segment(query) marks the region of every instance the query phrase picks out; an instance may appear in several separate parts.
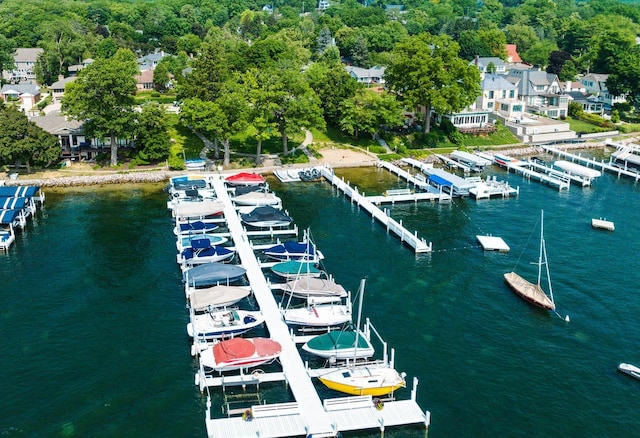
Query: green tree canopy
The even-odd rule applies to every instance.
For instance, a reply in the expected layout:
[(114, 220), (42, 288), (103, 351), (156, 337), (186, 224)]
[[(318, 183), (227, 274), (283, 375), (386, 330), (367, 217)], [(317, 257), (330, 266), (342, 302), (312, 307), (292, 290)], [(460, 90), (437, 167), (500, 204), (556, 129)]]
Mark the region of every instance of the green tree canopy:
[(131, 138), (133, 131), (133, 107), (134, 103), (133, 94), (136, 90), (135, 76), (138, 72), (136, 59), (131, 51), (124, 49), (120, 49), (112, 58), (104, 59), (98, 59), (79, 73), (78, 79), (68, 84), (62, 102), (62, 111), (67, 114), (77, 119), (85, 121), (85, 130), (88, 135), (101, 139), (109, 137), (111, 142), (111, 165), (116, 166), (118, 146), (116, 140)]
[(12, 106), (4, 106), (0, 107), (0, 161), (17, 165), (24, 163), (27, 167), (28, 173), (33, 164), (47, 166), (58, 160), (60, 156), (60, 145), (56, 137), (48, 133), (29, 120), (26, 115)]
[(136, 132), (136, 147), (140, 159), (146, 162), (157, 162), (168, 158), (171, 146), (170, 137), (167, 130), (168, 127), (165, 108), (156, 102), (151, 102), (144, 105), (143, 106), (139, 115), (137, 117)]
[(342, 116), (340, 120), (340, 126), (342, 130), (352, 135), (357, 139), (362, 132), (373, 136), (380, 131), (382, 125), (394, 127), (402, 124), (402, 105), (390, 94), (377, 92), (370, 89), (361, 88), (356, 93), (354, 97), (344, 100), (342, 107)]
[(428, 133), (430, 129), (430, 114), (432, 109), (441, 114), (460, 111), (472, 103), (481, 92), (479, 70), (458, 56), (460, 46), (448, 36), (435, 36), (428, 34), (411, 37), (400, 43), (394, 48), (392, 61), (385, 71), (385, 79), (388, 87), (402, 97), (408, 106), (414, 107), (423, 106), (425, 113), (424, 133)]

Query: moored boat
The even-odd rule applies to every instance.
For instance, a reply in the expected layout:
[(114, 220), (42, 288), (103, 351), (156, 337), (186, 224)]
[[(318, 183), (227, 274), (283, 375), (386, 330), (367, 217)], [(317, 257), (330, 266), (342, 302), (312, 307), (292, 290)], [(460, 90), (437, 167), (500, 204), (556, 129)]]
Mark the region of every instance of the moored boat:
[(274, 264), (271, 268), (273, 273), (283, 278), (290, 279), (301, 277), (321, 277), (324, 272), (316, 267), (316, 261), (293, 260), (289, 260)]
[(284, 320), (288, 324), (304, 327), (329, 327), (342, 325), (352, 321), (351, 307), (349, 304), (331, 303), (316, 304), (312, 302), (300, 307), (290, 307), (283, 310), (282, 312)]
[(229, 185), (233, 186), (238, 185), (256, 185), (265, 184), (266, 180), (262, 175), (256, 173), (244, 172), (239, 172), (239, 173), (226, 177), (224, 181)]
[(319, 376), (319, 380), (326, 386), (331, 389), (344, 393), (358, 396), (369, 395), (377, 397), (389, 394), (398, 389), (406, 386), (405, 377), (404, 373), (400, 374), (393, 368), (383, 363), (373, 363), (373, 364), (333, 368), (326, 373)]
[(324, 334), (313, 337), (302, 346), (303, 350), (311, 354), (324, 358), (334, 358), (339, 360), (369, 358), (374, 355), (375, 350), (371, 343), (363, 331), (349, 330), (335, 330)]
[(205, 371), (218, 371), (218, 372), (242, 369), (258, 366), (273, 361), (280, 355), (282, 348), (281, 344), (269, 338), (242, 338), (238, 337), (218, 342), (200, 351), (199, 355), (201, 364), (205, 369)]
[(210, 233), (200, 233), (188, 235), (182, 235), (178, 236), (176, 242), (176, 246), (179, 252), (182, 252), (184, 249), (192, 247), (192, 242), (196, 240), (204, 239), (208, 239), (211, 245), (222, 245), (228, 241), (227, 237), (221, 236), (214, 233)]
[(238, 195), (231, 198), (231, 199), (236, 205), (243, 206), (264, 206), (268, 205), (275, 206), (281, 206), (281, 199), (272, 192), (261, 190), (257, 190)]
[(192, 222), (190, 221), (177, 223), (174, 229), (174, 235), (189, 235), (201, 233), (211, 232), (220, 227), (216, 224), (211, 222), (206, 222), (198, 220)]
[(264, 323), (264, 317), (260, 312), (232, 309), (212, 309), (200, 314), (195, 314), (191, 316), (191, 321), (187, 326), (187, 332), (190, 337), (194, 337), (200, 340), (208, 340), (232, 337), (246, 332)]
[(322, 254), (318, 251), (316, 249), (314, 244), (307, 240), (302, 242), (293, 241), (289, 241), (279, 244), (273, 246), (264, 250), (263, 252), (266, 256), (275, 260), (285, 261), (288, 260), (295, 260), (318, 261), (323, 258)]
[(289, 226), (293, 221), (293, 219), (285, 213), (271, 206), (261, 206), (253, 208), (252, 212), (241, 214), (241, 219), (244, 224), (250, 226), (257, 228), (284, 227)]
[(204, 238), (202, 239), (195, 239), (191, 241), (191, 247), (183, 249), (177, 257), (177, 262), (181, 265), (185, 267), (204, 263), (225, 261), (230, 259), (235, 255), (235, 251), (222, 246), (212, 245), (211, 244), (209, 239)]
[(228, 284), (241, 280), (247, 271), (240, 266), (215, 262), (211, 262), (198, 265), (185, 271), (183, 277), (185, 283), (191, 287), (202, 287), (213, 286), (219, 284)]
[(344, 287), (331, 279), (308, 277), (304, 276), (287, 282), (281, 288), (284, 292), (295, 297), (307, 299), (320, 298), (343, 298), (348, 296), (348, 294)]
[(618, 366), (618, 370), (630, 376), (640, 380), (640, 368), (637, 367), (631, 364), (624, 363), (620, 363)]
[(218, 215), (222, 213), (225, 207), (225, 203), (217, 199), (201, 199), (197, 200), (181, 200), (180, 202), (176, 202), (173, 206), (172, 212), (173, 216), (180, 219), (199, 218)]
[(251, 291), (247, 288), (237, 286), (217, 285), (212, 287), (197, 289), (187, 286), (187, 294), (190, 308), (195, 312), (200, 312), (208, 310), (212, 308), (230, 306), (240, 301), (250, 295)]

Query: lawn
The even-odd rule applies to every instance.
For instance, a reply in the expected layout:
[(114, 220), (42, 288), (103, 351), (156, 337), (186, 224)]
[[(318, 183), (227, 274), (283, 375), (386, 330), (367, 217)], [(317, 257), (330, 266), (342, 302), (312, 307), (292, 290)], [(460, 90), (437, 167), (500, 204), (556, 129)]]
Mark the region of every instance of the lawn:
[(607, 131), (608, 129), (597, 126), (581, 120), (575, 119), (569, 116), (565, 121), (569, 123), (570, 129), (578, 133), (580, 132), (587, 133), (591, 133)]

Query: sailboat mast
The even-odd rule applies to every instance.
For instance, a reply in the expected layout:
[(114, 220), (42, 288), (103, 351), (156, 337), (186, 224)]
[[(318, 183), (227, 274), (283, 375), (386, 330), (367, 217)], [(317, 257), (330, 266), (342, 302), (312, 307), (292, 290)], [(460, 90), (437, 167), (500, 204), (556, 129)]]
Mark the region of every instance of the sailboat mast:
[(356, 361), (358, 345), (361, 320), (361, 314), (363, 302), (363, 298), (365, 282), (365, 277), (361, 281), (359, 291), (359, 298), (358, 313), (356, 330), (354, 350), (354, 365)]
[(539, 258), (538, 263), (538, 272), (537, 285), (540, 286), (541, 282), (541, 276), (543, 260), (544, 235), (544, 210), (541, 210), (541, 215), (540, 238)]

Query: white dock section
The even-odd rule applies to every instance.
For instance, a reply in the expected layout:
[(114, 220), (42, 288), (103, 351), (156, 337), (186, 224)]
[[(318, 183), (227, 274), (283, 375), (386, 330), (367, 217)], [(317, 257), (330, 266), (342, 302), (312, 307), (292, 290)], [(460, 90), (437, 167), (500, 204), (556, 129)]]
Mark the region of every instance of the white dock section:
[(539, 173), (554, 177), (560, 180), (567, 180), (571, 183), (577, 184), (583, 187), (590, 185), (591, 179), (576, 174), (570, 173), (555, 169), (551, 167), (538, 163), (534, 161), (528, 161), (526, 165), (527, 166)]
[(468, 174), (472, 171), (471, 167), (458, 161), (449, 158), (443, 155), (439, 154), (434, 154), (437, 158), (441, 160), (447, 166), (451, 168), (458, 169), (462, 170), (464, 174)]
[(472, 154), (464, 151), (456, 150), (451, 152), (450, 157), (454, 160), (467, 166), (473, 171), (477, 172), (481, 172), (488, 165), (492, 164), (492, 160), (480, 157), (479, 155)]
[[(543, 145), (541, 146), (545, 151), (545, 152), (563, 157), (572, 161), (583, 163), (586, 167), (591, 167), (616, 174), (618, 176), (625, 176), (630, 177), (637, 181), (640, 180), (640, 172), (625, 169), (615, 165), (611, 162), (598, 161), (592, 158), (583, 157), (578, 154), (574, 154), (548, 146)], [(616, 143), (610, 142), (606, 142), (607, 145), (616, 146), (616, 147), (621, 146)]]
[(615, 226), (614, 222), (603, 219), (602, 218), (598, 219), (593, 218), (592, 221), (592, 227), (595, 228), (602, 229), (610, 231), (614, 231), (615, 230)]
[(519, 195), (519, 187), (515, 188), (511, 187), (506, 181), (498, 181), (496, 176), (492, 177), (488, 176), (484, 181), (479, 177), (475, 183), (475, 187), (469, 189), (470, 195), (477, 200), (480, 199), (488, 199), (496, 197), (500, 197), (505, 198), (514, 195)]
[(389, 216), (386, 211), (382, 211), (370, 200), (359, 193), (357, 188), (353, 188), (346, 183), (341, 179), (334, 175), (330, 169), (324, 168), (322, 171), (323, 176), (333, 185), (340, 190), (354, 202), (359, 206), (363, 208), (370, 213), (373, 218), (378, 220), (382, 225), (386, 227), (387, 231), (391, 231), (399, 237), (401, 241), (413, 247), (416, 253), (431, 252), (432, 248), (432, 244), (426, 242), (425, 238), (418, 238), (417, 233), (413, 234), (404, 228), (402, 221), (398, 222)]
[[(450, 196), (434, 187), (427, 182), (425, 178), (419, 178), (392, 163), (383, 161), (378, 161), (375, 166), (383, 168), (397, 175), (418, 188), (425, 191), (425, 199), (430, 200), (438, 200), (442, 202), (450, 202)], [(420, 166), (420, 170), (425, 171), (422, 169), (432, 169), (432, 166), (428, 166), (415, 160), (412, 160), (425, 166)], [(418, 176), (422, 177), (425, 175), (420, 175)], [(427, 193), (430, 197), (426, 197)]]
[[(282, 344), (282, 352), (279, 359), (291, 391), (300, 410), (292, 435), (335, 436), (336, 430), (331, 418), (325, 411), (313, 384), (306, 370), (297, 348), (289, 333), (289, 328), (283, 320), (277, 303), (267, 282), (233, 205), (230, 200), (222, 179), (213, 180), (214, 187), (220, 199), (224, 201), (226, 205), (224, 212), (227, 221), (228, 227), (234, 238), (235, 247), (244, 268), (261, 311), (265, 317), (265, 321), (271, 337)], [(236, 435), (223, 433), (224, 426), (217, 420), (207, 419), (207, 430), (210, 437), (225, 436), (242, 436), (242, 434)], [(281, 435), (273, 435), (263, 432), (258, 436), (286, 436), (290, 433), (286, 431)]]
[(531, 169), (530, 166), (531, 163), (526, 161), (511, 159), (513, 158), (496, 154), (493, 162), (507, 169), (507, 171), (513, 171), (524, 176), (525, 178), (539, 181), (558, 188), (558, 190), (569, 189), (570, 185), (570, 181), (568, 179), (553, 175), (541, 173)]
[(509, 252), (511, 248), (506, 244), (502, 238), (494, 236), (478, 235), (476, 237), (485, 251), (490, 251)]

